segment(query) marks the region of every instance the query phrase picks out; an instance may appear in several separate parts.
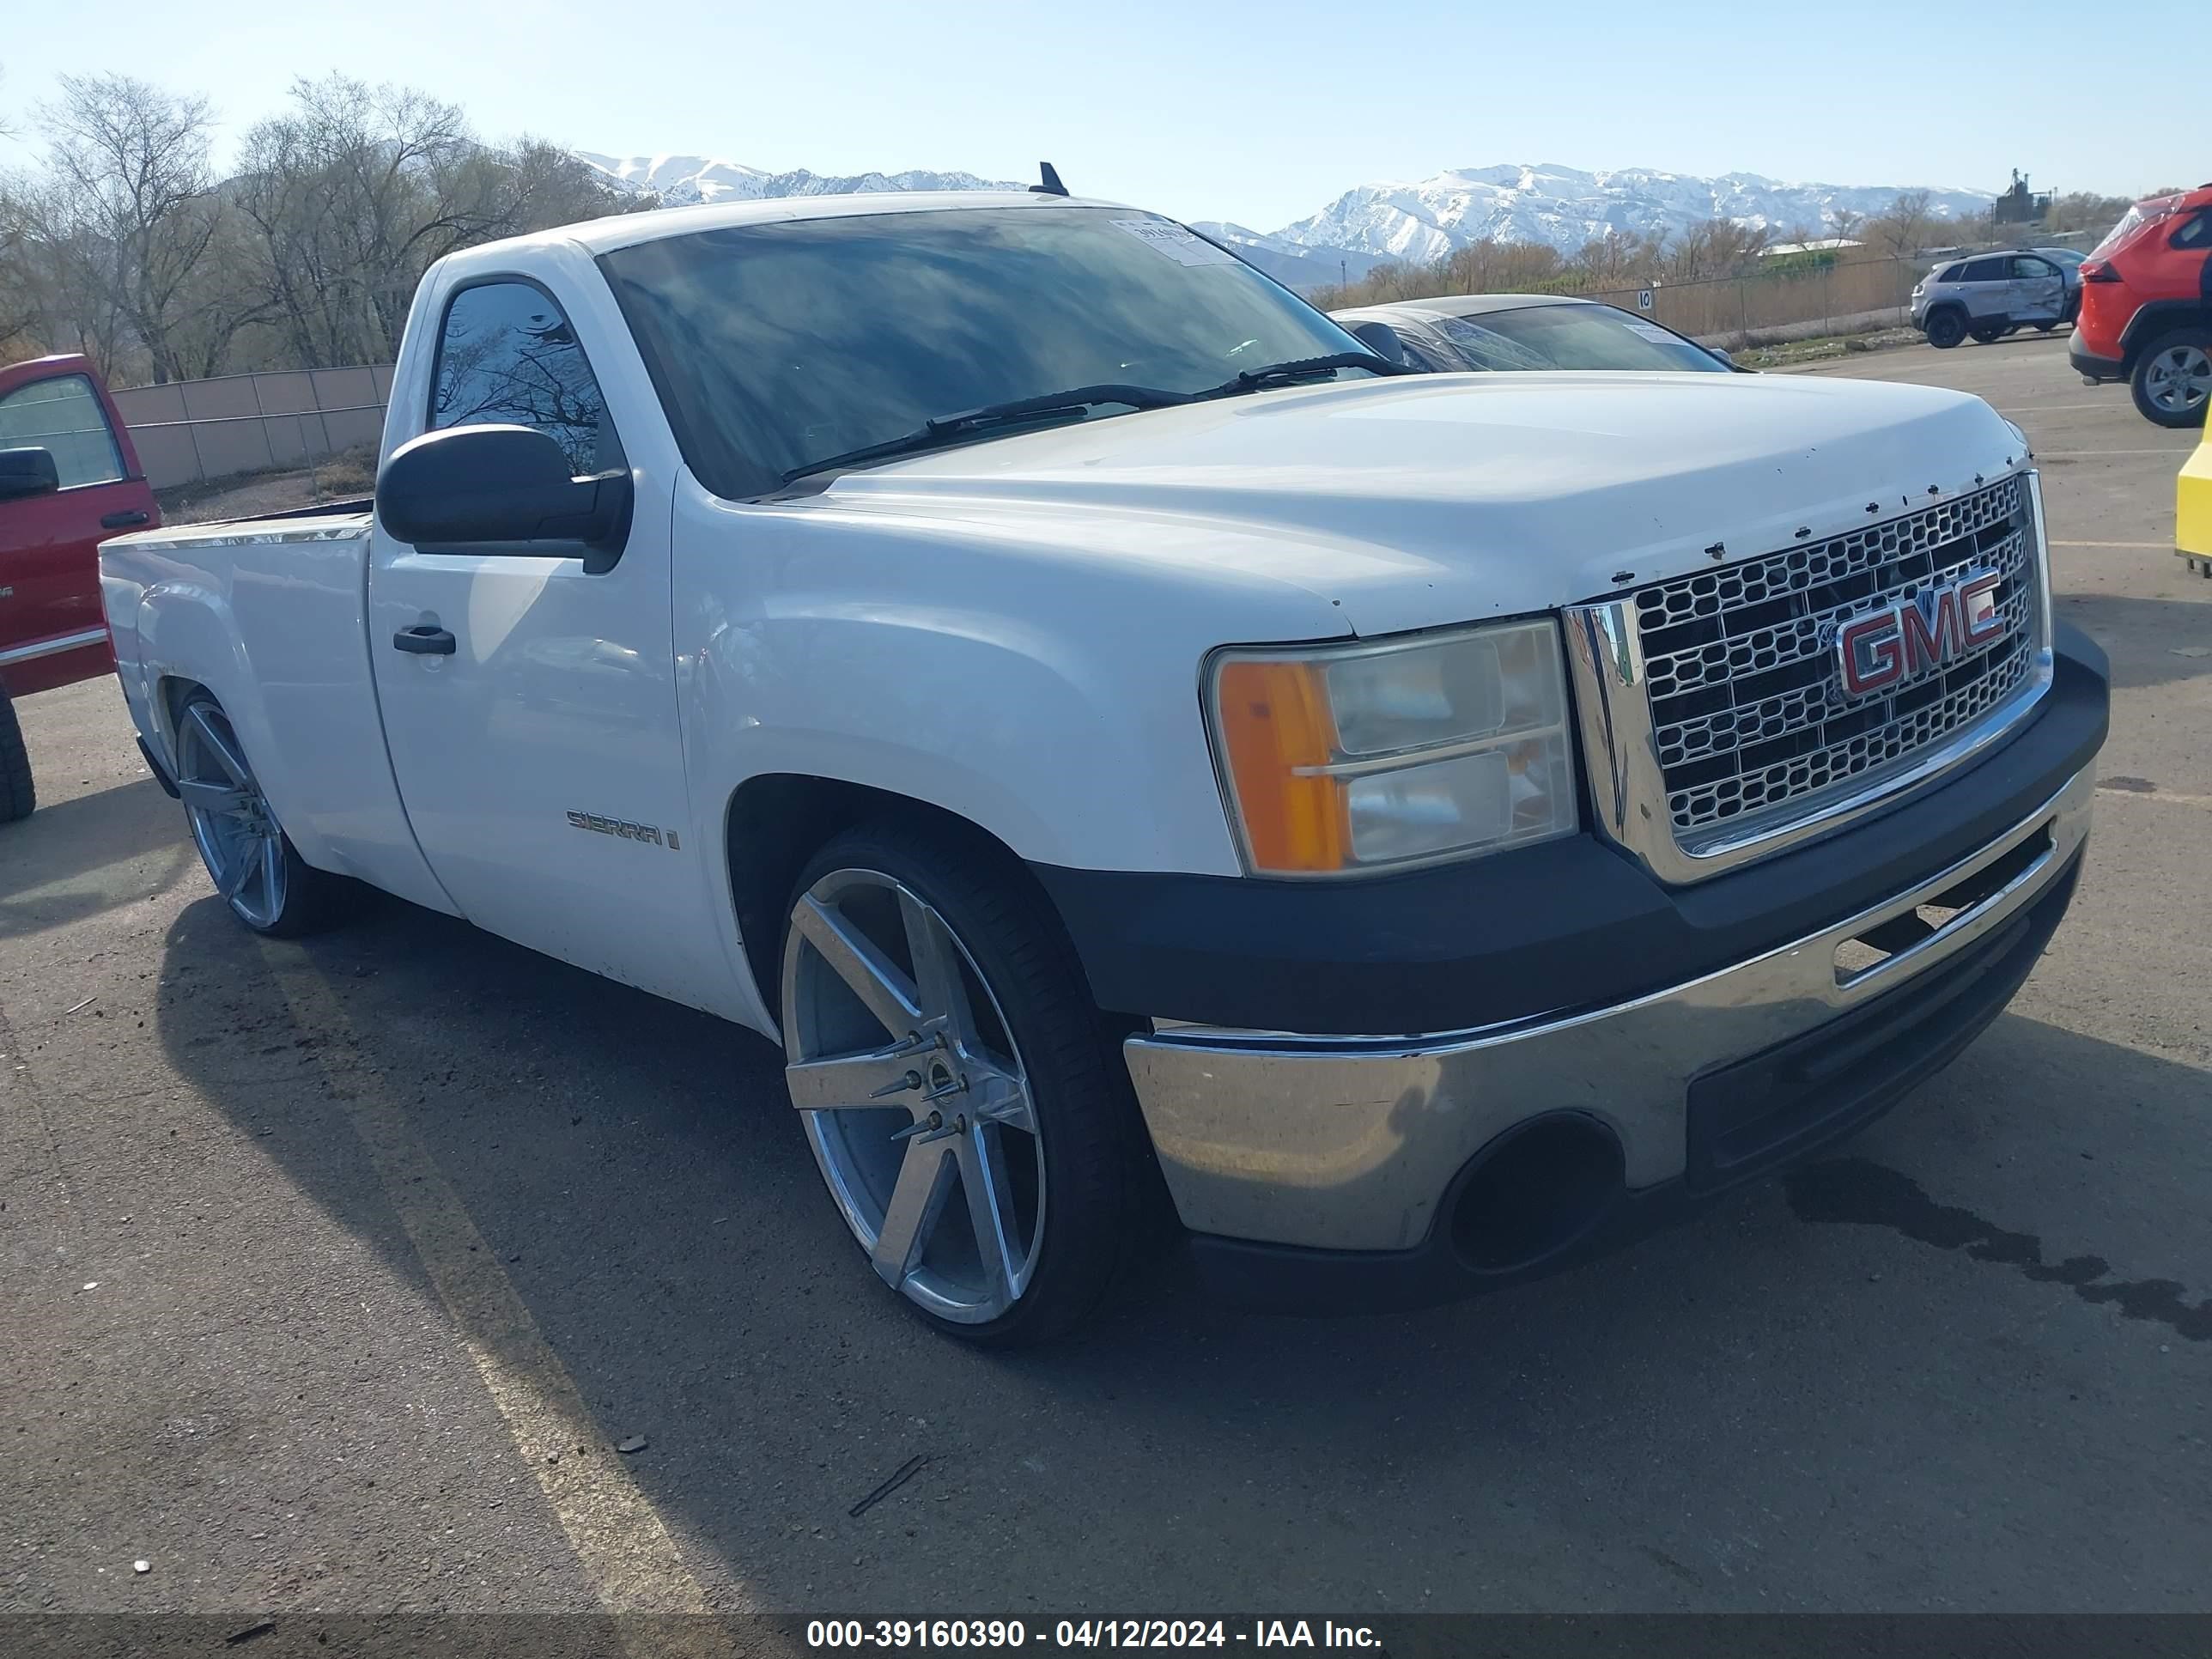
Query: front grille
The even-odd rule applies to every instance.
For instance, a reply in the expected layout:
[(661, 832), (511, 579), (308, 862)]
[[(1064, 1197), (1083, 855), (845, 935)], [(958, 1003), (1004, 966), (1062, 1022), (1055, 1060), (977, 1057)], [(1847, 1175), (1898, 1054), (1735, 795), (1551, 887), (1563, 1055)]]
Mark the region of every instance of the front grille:
[[(2022, 481), (2015, 477), (1972, 495), (1818, 543), (1645, 588), (1634, 596), (1654, 732), (1672, 825), (1679, 841), (1749, 815), (1765, 814), (1904, 758), (1974, 723), (2027, 679), (2041, 630), (2031, 509)], [(2004, 579), (1996, 595), (2005, 630), (1984, 649), (1923, 671), (1873, 697), (1845, 702), (1832, 650), (1836, 626), (1862, 613), (1904, 600), (1978, 566), (1996, 570)]]

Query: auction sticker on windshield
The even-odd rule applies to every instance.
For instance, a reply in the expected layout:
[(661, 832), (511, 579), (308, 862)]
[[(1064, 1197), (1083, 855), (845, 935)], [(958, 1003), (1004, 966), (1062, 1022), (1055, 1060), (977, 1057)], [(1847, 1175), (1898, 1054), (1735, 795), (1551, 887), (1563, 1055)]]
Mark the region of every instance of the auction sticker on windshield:
[(1111, 221), (1115, 227), (1136, 237), (1182, 264), (1189, 266), (1237, 264), (1234, 256), (1178, 224), (1155, 219), (1126, 219)]

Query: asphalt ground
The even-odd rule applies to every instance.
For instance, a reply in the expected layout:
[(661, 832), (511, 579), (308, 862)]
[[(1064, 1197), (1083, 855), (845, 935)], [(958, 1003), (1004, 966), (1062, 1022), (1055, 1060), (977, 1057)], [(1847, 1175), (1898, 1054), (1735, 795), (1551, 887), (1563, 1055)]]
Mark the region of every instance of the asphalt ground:
[[(2081, 386), (2055, 339), (1874, 356), (1824, 370), (1976, 391), (2025, 426), (2045, 470), (2060, 610), (2111, 651), (2117, 690), (2088, 872), (2069, 920), (2011, 1010), (1950, 1069), (1827, 1161), (1595, 1266), (1490, 1298), (1408, 1316), (1308, 1322), (1224, 1312), (1164, 1272), (1079, 1340), (1037, 1356), (982, 1355), (932, 1335), (872, 1279), (825, 1200), (763, 1040), (395, 902), (305, 945), (253, 939), (220, 906), (105, 681), (24, 701), (43, 805), (0, 840), (0, 1609), (269, 1614), (644, 1609), (1026, 1616), (1455, 1610), (2182, 1610), (2212, 1607), (2212, 1088), (2205, 852), (2212, 846), (2212, 591), (2171, 555), (2173, 479), (2190, 438), (2146, 425), (2119, 388)], [(850, 1509), (917, 1456), (919, 1471), (855, 1518)]]

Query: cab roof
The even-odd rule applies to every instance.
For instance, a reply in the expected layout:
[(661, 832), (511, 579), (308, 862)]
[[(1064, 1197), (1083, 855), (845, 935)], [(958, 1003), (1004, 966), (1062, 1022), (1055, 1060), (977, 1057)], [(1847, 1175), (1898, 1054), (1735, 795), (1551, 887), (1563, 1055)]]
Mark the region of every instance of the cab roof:
[(893, 191), (766, 198), (650, 210), (607, 216), (476, 246), (448, 258), (474, 264), (481, 255), (497, 264), (520, 251), (564, 244), (579, 246), (592, 256), (665, 238), (739, 227), (830, 218), (938, 212), (964, 209), (1039, 210), (1071, 207), (1130, 210), (1123, 204), (1030, 191), (972, 191), (920, 192)]

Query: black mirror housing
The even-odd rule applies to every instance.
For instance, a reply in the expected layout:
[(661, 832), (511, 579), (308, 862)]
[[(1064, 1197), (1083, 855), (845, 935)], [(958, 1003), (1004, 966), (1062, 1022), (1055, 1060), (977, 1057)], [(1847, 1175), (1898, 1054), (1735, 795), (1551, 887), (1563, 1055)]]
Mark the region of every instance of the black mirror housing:
[(53, 492), (61, 487), (53, 453), (44, 447), (0, 448), (0, 500), (21, 498)]
[(635, 490), (627, 469), (582, 477), (573, 476), (568, 455), (550, 435), (529, 427), (489, 424), (447, 428), (420, 435), (395, 449), (381, 467), (375, 489), (375, 510), (389, 534), (422, 550), (531, 556), (580, 556), (594, 574), (611, 569), (621, 556), (631, 521)]
[(1408, 361), (1401, 340), (1395, 329), (1389, 325), (1378, 319), (1367, 319), (1349, 325), (1349, 331), (1377, 355), (1394, 363), (1406, 364)]

